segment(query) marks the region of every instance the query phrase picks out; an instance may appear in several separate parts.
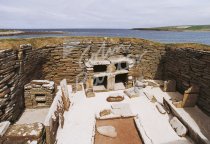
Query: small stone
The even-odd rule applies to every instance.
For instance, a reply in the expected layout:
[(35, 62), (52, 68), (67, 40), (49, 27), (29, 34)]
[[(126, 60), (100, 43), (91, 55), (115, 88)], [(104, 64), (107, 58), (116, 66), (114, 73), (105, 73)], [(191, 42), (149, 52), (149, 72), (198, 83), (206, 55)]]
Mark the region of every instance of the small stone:
[(173, 117), (170, 121), (170, 123), (172, 127), (175, 131), (177, 134), (178, 135), (181, 137), (184, 137), (187, 133), (187, 128), (179, 121), (177, 117)]
[(115, 128), (112, 126), (101, 126), (97, 128), (97, 130), (100, 134), (105, 136), (114, 138), (117, 137), (117, 133)]
[(111, 114), (111, 110), (109, 109), (104, 109), (106, 110), (102, 110), (100, 113), (100, 117), (105, 116)]
[(140, 87), (145, 88), (146, 87), (145, 83), (138, 81), (136, 81), (135, 85), (136, 87)]

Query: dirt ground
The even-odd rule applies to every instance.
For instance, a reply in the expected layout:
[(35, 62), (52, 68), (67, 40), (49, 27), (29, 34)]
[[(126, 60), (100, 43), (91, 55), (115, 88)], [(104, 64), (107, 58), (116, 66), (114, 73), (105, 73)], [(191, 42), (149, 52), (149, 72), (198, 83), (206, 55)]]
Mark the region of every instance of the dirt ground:
[(97, 120), (96, 123), (96, 128), (99, 126), (103, 126), (108, 125), (114, 126), (117, 132), (117, 136), (116, 138), (112, 138), (104, 136), (98, 133), (96, 129), (95, 141), (95, 144), (142, 144), (142, 142), (138, 133), (135, 125), (134, 120), (133, 118), (120, 118), (122, 119), (118, 119), (102, 120)]

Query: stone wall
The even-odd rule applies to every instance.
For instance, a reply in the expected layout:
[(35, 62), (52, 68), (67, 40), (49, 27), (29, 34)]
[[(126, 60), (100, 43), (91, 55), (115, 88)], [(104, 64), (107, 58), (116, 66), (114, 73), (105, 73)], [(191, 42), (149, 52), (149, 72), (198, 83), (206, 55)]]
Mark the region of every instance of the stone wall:
[(210, 55), (208, 51), (209, 47), (205, 47), (205, 50), (202, 46), (194, 45), (188, 45), (187, 48), (185, 44), (173, 45), (166, 45), (140, 39), (120, 38), (94, 38), (88, 37), (82, 38), (76, 37), (71, 37), (62, 40), (63, 44), (38, 48), (33, 48), (29, 45), (22, 45), (21, 48), (5, 50), (0, 51), (0, 121), (6, 120), (15, 121), (23, 110), (24, 107), (23, 86), (28, 83), (33, 79), (40, 79), (53, 80), (58, 84), (62, 79), (66, 78), (69, 84), (73, 84), (84, 79), (86, 71), (84, 62), (94, 56), (105, 57), (120, 55), (124, 55), (136, 59), (137, 62), (132, 70), (133, 73), (137, 72), (141, 73), (147, 79), (169, 79), (174, 78), (177, 82), (177, 89), (182, 93), (192, 82), (197, 84), (201, 87), (200, 96), (198, 102), (198, 106), (208, 114), (210, 114)]
[[(84, 79), (84, 76), (86, 72), (84, 62), (92, 57), (106, 57), (118, 55), (124, 55), (129, 57), (136, 58), (138, 62), (136, 66), (143, 74), (144, 78), (157, 79), (162, 79), (162, 57), (165, 53), (165, 49), (164, 45), (139, 39), (113, 38), (78, 38), (76, 39), (66, 40), (62, 47), (57, 47), (52, 50), (47, 63), (43, 66), (43, 70), (45, 74), (45, 79), (53, 80), (58, 84), (63, 78), (67, 79), (68, 83), (75, 83)], [(140, 59), (141, 55), (143, 57)], [(133, 71), (137, 70), (135, 68)]]
[(200, 86), (200, 92), (198, 100), (197, 105), (209, 115), (210, 115), (210, 54), (209, 47), (200, 45), (186, 45), (182, 44), (184, 45), (166, 45), (166, 51), (165, 58), (164, 71), (165, 79), (175, 79), (177, 83), (177, 88), (179, 92), (183, 93), (192, 83), (197, 85)]
[(48, 48), (36, 49), (32, 49), (31, 45), (23, 45), (17, 50), (18, 49), (14, 49), (4, 50), (0, 51), (0, 121), (8, 120), (12, 122), (14, 122), (18, 117), (20, 115), (24, 108), (24, 99), (23, 95), (24, 91), (23, 88), (25, 84), (29, 82), (33, 79), (38, 79), (42, 77), (42, 63), (44, 62), (44, 58), (45, 58), (49, 51), (49, 49)]

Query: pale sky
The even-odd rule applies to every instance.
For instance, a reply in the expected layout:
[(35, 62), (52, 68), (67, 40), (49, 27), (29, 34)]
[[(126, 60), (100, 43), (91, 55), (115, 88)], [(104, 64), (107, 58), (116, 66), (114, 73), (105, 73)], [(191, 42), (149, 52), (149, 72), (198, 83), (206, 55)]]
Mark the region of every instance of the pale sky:
[(177, 25), (210, 24), (210, 0), (0, 0), (0, 28), (126, 28), (147, 27), (168, 26)]

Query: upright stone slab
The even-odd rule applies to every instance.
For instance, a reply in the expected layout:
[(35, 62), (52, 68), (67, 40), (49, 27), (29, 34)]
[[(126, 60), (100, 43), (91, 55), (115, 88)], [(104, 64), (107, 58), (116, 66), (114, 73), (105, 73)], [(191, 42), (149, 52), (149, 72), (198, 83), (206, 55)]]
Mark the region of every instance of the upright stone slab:
[(67, 112), (69, 110), (70, 104), (69, 94), (68, 90), (67, 83), (66, 79), (63, 79), (60, 83), (62, 94), (62, 99), (64, 106), (64, 108)]
[(10, 126), (10, 122), (8, 121), (3, 121), (5, 122), (1, 122), (0, 125), (0, 139), (2, 137), (9, 127)]

